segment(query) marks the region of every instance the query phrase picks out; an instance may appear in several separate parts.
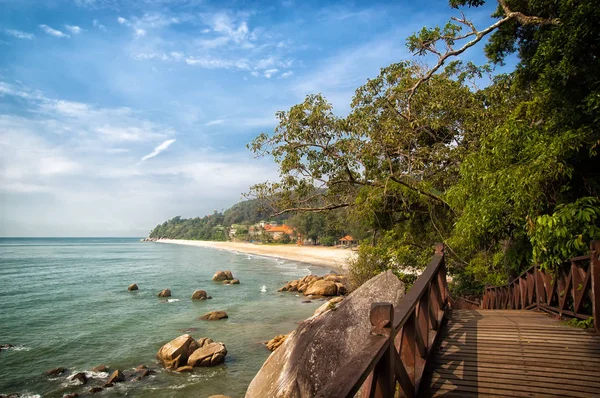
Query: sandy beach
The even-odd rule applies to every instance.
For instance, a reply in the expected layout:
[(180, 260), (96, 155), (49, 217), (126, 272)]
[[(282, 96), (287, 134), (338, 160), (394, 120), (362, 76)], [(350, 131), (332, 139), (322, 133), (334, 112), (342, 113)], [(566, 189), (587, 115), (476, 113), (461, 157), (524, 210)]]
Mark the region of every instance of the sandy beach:
[(157, 243), (165, 243), (194, 246), (218, 249), (279, 258), (296, 261), (327, 267), (333, 270), (342, 272), (346, 270), (348, 260), (357, 254), (349, 249), (333, 247), (309, 246), (298, 246), (293, 244), (277, 245), (268, 244), (268, 245), (238, 242), (225, 242), (207, 241), (187, 240), (159, 239)]

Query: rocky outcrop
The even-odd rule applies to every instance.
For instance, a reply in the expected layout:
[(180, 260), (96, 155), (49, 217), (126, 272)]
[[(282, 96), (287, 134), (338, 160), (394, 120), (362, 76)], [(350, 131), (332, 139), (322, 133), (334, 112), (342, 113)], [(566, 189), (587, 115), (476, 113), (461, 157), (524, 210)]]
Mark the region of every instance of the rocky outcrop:
[(221, 283), (226, 284), (232, 284), (230, 285), (240, 284), (240, 281), (237, 279), (232, 279), (230, 280), (225, 280)]
[(279, 348), (270, 355), (248, 387), (246, 397), (292, 397), (296, 398), (313, 397), (335, 376), (337, 370), (347, 366), (352, 357), (358, 354), (371, 332), (369, 317), (371, 304), (375, 302), (390, 302), (396, 307), (405, 293), (405, 286), (390, 270), (371, 279), (336, 305), (336, 311), (327, 311), (303, 321), (295, 331), (290, 334)]
[(228, 318), (228, 314), (224, 311), (212, 311), (206, 314), (205, 314), (198, 319), (202, 320), (218, 320)]
[(276, 336), (272, 339), (266, 343), (266, 347), (271, 351), (275, 351), (277, 348), (283, 344), (288, 335), (281, 334)]
[(222, 281), (229, 280), (229, 281), (234, 279), (233, 275), (232, 275), (231, 271), (227, 270), (225, 271), (217, 271), (214, 275), (212, 279), (214, 281), (220, 282)]
[(163, 366), (168, 369), (174, 370), (186, 364), (189, 356), (189, 351), (197, 350), (197, 342), (188, 334), (184, 334), (174, 339), (160, 348), (157, 354), (157, 359), (162, 362)]
[(215, 343), (211, 338), (200, 338), (196, 341), (190, 335), (185, 334), (164, 345), (157, 353), (157, 357), (163, 364), (166, 368), (180, 372), (189, 371), (184, 367), (189, 366), (212, 366), (223, 362), (227, 352), (224, 343)]
[(208, 296), (206, 291), (204, 290), (197, 290), (192, 294), (191, 299), (194, 300), (204, 300), (212, 298), (213, 297)]
[(160, 291), (157, 296), (160, 297), (171, 297), (171, 293), (170, 289), (165, 289), (161, 291)]
[(321, 277), (314, 275), (309, 275), (297, 280), (291, 281), (277, 291), (281, 292), (285, 291), (294, 292), (300, 292), (307, 296), (329, 296), (344, 295), (348, 293), (347, 284), (347, 278), (341, 275), (334, 274), (331, 274)]
[(128, 287), (128, 291), (137, 291), (138, 289), (138, 285), (134, 283), (134, 284), (129, 285)]
[(111, 375), (107, 381), (108, 384), (122, 382), (126, 381), (125, 380), (125, 376), (123, 372), (121, 370), (117, 369)]
[(227, 355), (227, 351), (225, 345), (219, 342), (212, 342), (198, 349), (192, 353), (187, 362), (188, 366), (196, 367), (197, 366), (212, 366), (217, 365), (224, 362), (225, 356)]

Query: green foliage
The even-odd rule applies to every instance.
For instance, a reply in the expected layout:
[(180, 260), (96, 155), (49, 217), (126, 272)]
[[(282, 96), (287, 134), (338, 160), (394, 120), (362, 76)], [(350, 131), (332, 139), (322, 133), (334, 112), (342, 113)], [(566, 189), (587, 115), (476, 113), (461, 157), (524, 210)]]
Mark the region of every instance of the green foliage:
[(591, 240), (600, 239), (600, 199), (589, 197), (583, 197), (572, 203), (558, 205), (553, 213), (539, 216), (529, 223), (529, 234), (533, 249), (533, 259), (543, 267), (549, 269), (553, 269), (565, 260), (586, 251)]
[(320, 241), (321, 245), (326, 246), (334, 246), (337, 240), (337, 238), (333, 236), (325, 236), (320, 239)]
[(577, 318), (573, 318), (566, 322), (564, 323), (569, 326), (583, 329), (587, 329), (592, 328), (594, 327), (593, 318), (594, 317), (590, 317), (590, 318), (583, 320), (581, 320)]
[(150, 238), (189, 239), (190, 240), (209, 240), (224, 241), (228, 240), (227, 229), (223, 224), (224, 218), (223, 214), (215, 211), (212, 215), (209, 215), (202, 218), (197, 217), (188, 219), (183, 219), (179, 216), (173, 218), (154, 228), (149, 235)]

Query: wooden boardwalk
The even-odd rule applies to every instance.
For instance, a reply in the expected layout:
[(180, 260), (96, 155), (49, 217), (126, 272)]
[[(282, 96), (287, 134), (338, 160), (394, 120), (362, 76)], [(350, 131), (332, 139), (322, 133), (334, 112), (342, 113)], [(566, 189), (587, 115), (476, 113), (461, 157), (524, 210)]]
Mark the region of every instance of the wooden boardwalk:
[(432, 352), (424, 373), (419, 396), (499, 396), (522, 397), (556, 396), (565, 397), (600, 397), (600, 335), (562, 324), (543, 313), (523, 310), (453, 310), (446, 326), (441, 332), (439, 347)]

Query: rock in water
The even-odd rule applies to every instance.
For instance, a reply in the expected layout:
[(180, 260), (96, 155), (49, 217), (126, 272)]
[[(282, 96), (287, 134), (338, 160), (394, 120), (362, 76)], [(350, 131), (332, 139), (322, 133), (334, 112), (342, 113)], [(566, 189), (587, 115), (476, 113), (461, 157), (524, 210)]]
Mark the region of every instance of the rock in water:
[(331, 296), (335, 296), (337, 293), (337, 287), (335, 282), (327, 280), (316, 280), (304, 293), (304, 295), (310, 295)]
[(218, 364), (223, 363), (227, 352), (226, 348), (224, 344), (219, 342), (212, 342), (197, 350), (189, 357), (187, 362), (188, 366), (214, 366)]
[(190, 354), (190, 347), (197, 346), (198, 343), (188, 334), (183, 334), (160, 348), (157, 354), (157, 359), (161, 361), (166, 368), (173, 370), (185, 365)]
[(220, 395), (212, 395), (207, 398), (231, 398), (228, 396), (222, 395), (218, 394)]
[(108, 370), (107, 366), (105, 365), (99, 365), (97, 366), (92, 368), (91, 370), (94, 372), (107, 372)]
[(371, 279), (337, 305), (336, 311), (328, 311), (318, 316), (314, 316), (301, 323), (296, 330), (289, 335), (284, 343), (270, 355), (250, 384), (246, 393), (247, 398), (278, 397), (292, 397), (297, 398), (312, 397), (331, 380), (337, 370), (344, 367), (363, 347), (371, 331), (369, 317), (371, 304), (375, 302), (390, 302), (396, 307), (405, 293), (405, 286), (390, 270)]
[(70, 377), (70, 380), (76, 380), (80, 381), (81, 384), (86, 384), (88, 380), (88, 379), (85, 373), (81, 372), (78, 372)]
[(102, 391), (104, 389), (101, 387), (93, 387), (88, 390), (89, 393), (94, 394)]
[(204, 290), (196, 290), (193, 294), (191, 298), (193, 300), (206, 300), (208, 297), (207, 292)]
[(227, 312), (223, 311), (212, 311), (200, 317), (199, 319), (204, 320), (218, 320), (228, 318)]
[(66, 369), (63, 367), (56, 367), (58, 368), (51, 369), (44, 372), (45, 375), (50, 376), (57, 376), (62, 374), (65, 373)]
[(179, 373), (190, 372), (194, 371), (192, 366), (189, 366), (185, 365), (187, 366), (182, 366), (176, 369), (175, 371)]
[(165, 289), (160, 292), (159, 292), (157, 296), (160, 297), (171, 297), (171, 291), (169, 289)]
[(267, 341), (266, 346), (270, 351), (274, 351), (282, 345), (287, 337), (287, 335), (286, 335), (281, 334), (276, 336), (268, 342)]
[(125, 380), (125, 376), (121, 370), (117, 369), (112, 373), (107, 382), (107, 384), (108, 384), (126, 381)]
[(134, 284), (129, 285), (128, 290), (129, 291), (137, 291), (138, 289), (138, 285), (134, 283)]
[(230, 282), (230, 284), (240, 284), (240, 283), (239, 279), (232, 279)]
[(217, 282), (228, 280), (232, 280), (234, 279), (232, 274), (231, 271), (227, 270), (225, 271), (217, 271), (214, 275), (212, 279), (214, 281), (219, 281)]

